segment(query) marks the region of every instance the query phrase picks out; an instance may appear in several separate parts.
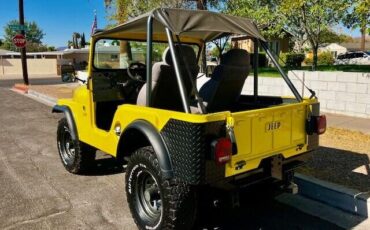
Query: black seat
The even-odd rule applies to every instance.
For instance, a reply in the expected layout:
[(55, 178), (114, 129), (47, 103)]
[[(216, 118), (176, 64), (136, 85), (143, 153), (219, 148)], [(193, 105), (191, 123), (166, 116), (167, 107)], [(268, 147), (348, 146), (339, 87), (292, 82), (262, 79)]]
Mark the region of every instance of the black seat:
[[(184, 111), (179, 88), (177, 82), (171, 53), (167, 47), (162, 56), (162, 62), (158, 62), (153, 65), (152, 72), (152, 83), (151, 106), (156, 108), (179, 111)], [(195, 81), (196, 78), (199, 71), (196, 55), (193, 48), (187, 45), (176, 45), (177, 52), (181, 48), (180, 52), (178, 52), (179, 59), (179, 63), (183, 81), (188, 97), (192, 94), (192, 86), (188, 72), (185, 65), (186, 63), (190, 71), (192, 80)], [(137, 105), (146, 106), (146, 96), (147, 84), (144, 84), (139, 93), (137, 101)]]
[(219, 111), (230, 110), (235, 104), (238, 100), (242, 90), (245, 81), (249, 73), (250, 65), (250, 57), (247, 51), (240, 49), (233, 49), (222, 55), (220, 64), (215, 69), (212, 75), (210, 80), (205, 83), (201, 88), (199, 94), (207, 104), (207, 112), (215, 112)]

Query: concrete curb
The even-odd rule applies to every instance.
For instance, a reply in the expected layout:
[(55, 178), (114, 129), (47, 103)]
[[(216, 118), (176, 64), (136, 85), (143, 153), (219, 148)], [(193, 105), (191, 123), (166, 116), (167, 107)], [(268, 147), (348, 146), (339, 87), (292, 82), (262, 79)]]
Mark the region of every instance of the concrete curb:
[(340, 228), (347, 229), (353, 229), (361, 224), (369, 226), (366, 224), (367, 218), (355, 214), (349, 213), (340, 209), (306, 197), (299, 195), (295, 195), (287, 193), (284, 193), (275, 198), (279, 202), (292, 207), (298, 210), (303, 213), (310, 215), (334, 224)]
[(327, 204), (333, 207), (339, 208), (345, 211), (358, 215), (365, 217), (370, 217), (370, 191), (364, 193), (335, 184), (297, 173), (294, 179), (299, 188), (299, 193), (304, 196)]
[(52, 107), (57, 103), (57, 99), (46, 95), (38, 92), (31, 89), (29, 89), (27, 94), (25, 94), (25, 95), (38, 101), (42, 103), (51, 107)]
[(24, 84), (15, 84), (12, 89), (14, 90), (12, 91), (15, 91), (26, 94), (28, 92), (29, 88), (29, 86)]

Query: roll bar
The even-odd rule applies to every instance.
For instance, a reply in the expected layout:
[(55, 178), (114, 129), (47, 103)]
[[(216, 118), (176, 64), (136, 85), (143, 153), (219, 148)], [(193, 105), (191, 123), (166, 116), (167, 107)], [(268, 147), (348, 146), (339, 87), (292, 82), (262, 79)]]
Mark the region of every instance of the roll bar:
[(276, 60), (274, 56), (268, 48), (267, 42), (261, 41), (260, 39), (260, 43), (263, 48), (266, 52), (275, 66), (278, 70), (281, 75), (294, 95), (296, 99), (300, 102), (304, 99), (302, 97), (299, 93), (284, 71), (283, 71), (281, 67)]
[(151, 102), (152, 80), (152, 51), (153, 25), (153, 18), (154, 17), (150, 16), (147, 21), (147, 50), (146, 63), (147, 67), (146, 72), (146, 82), (147, 86), (146, 91), (147, 89), (146, 96), (146, 106), (150, 108)]
[[(267, 54), (280, 73), (297, 100), (302, 101), (303, 99), (289, 78), (279, 65), (271, 51), (268, 48), (267, 42), (258, 39), (254, 39), (254, 100), (257, 101), (258, 97), (258, 43), (260, 44)], [(167, 28), (165, 28), (169, 46), (174, 65), (177, 80), (182, 102), (185, 113), (190, 113), (190, 108), (186, 90), (184, 86), (184, 83), (182, 78), (178, 60), (177, 53), (175, 49), (172, 32)], [(146, 79), (147, 89), (146, 96), (146, 106), (151, 106), (151, 102), (152, 74), (152, 52), (153, 30), (153, 17), (149, 16), (147, 22), (147, 52), (146, 63), (147, 67), (146, 74)]]

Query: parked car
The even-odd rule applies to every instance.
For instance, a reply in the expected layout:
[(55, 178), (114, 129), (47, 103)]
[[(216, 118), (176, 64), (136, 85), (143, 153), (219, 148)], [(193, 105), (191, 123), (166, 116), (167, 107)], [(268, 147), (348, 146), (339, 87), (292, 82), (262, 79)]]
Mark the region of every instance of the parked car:
[(75, 69), (73, 65), (62, 65), (60, 66), (61, 72), (61, 78), (62, 82), (74, 82), (75, 80), (75, 76), (76, 74)]
[(360, 51), (356, 52), (346, 52), (348, 53), (338, 55), (337, 59), (336, 59), (334, 64), (337, 65), (345, 65), (349, 64), (360, 65), (370, 65), (370, 52), (365, 52)]

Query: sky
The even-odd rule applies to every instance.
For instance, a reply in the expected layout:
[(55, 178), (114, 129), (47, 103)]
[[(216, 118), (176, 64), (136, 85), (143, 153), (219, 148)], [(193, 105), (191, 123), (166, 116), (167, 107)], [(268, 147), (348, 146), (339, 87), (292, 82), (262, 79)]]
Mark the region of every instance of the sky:
[[(72, 39), (73, 32), (85, 33), (86, 38), (89, 38), (94, 17), (94, 9), (97, 13), (98, 28), (104, 28), (107, 24), (105, 8), (104, 7), (104, 0), (24, 0), (24, 13), (26, 21), (35, 21), (44, 33), (43, 43), (55, 47), (67, 46), (67, 41)], [(19, 19), (18, 10), (18, 0), (3, 0), (0, 9), (0, 38), (4, 38), (4, 27), (10, 20)]]
[[(85, 33), (87, 40), (91, 31), (91, 27), (94, 17), (94, 9), (97, 13), (98, 28), (103, 28), (107, 25), (106, 12), (104, 6), (104, 0), (24, 0), (24, 12), (26, 21), (35, 21), (44, 33), (43, 43), (55, 47), (67, 46), (67, 41), (72, 39), (73, 32)], [(18, 0), (2, 0), (2, 4), (0, 8), (0, 38), (4, 38), (4, 26), (11, 20), (19, 18), (18, 13)], [(343, 32), (356, 37), (360, 35), (358, 30), (352, 31), (339, 25), (340, 30), (336, 29), (337, 32)]]

